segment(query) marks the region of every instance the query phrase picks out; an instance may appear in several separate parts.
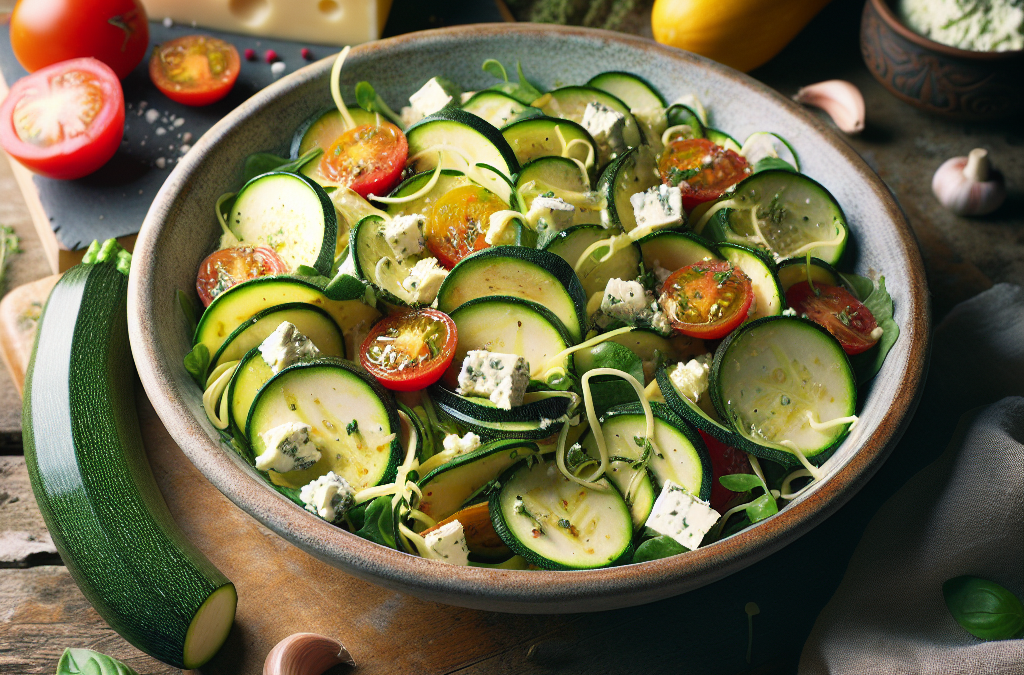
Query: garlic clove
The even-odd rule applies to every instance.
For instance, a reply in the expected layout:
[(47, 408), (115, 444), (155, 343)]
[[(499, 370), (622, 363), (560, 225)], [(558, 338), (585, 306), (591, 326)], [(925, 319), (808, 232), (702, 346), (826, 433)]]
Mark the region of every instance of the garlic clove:
[(986, 215), (998, 209), (1006, 199), (1005, 183), (1002, 174), (992, 167), (987, 150), (976, 147), (967, 157), (954, 157), (944, 162), (935, 173), (932, 180), (932, 191), (941, 204), (958, 215), (969, 216)]
[(828, 80), (800, 88), (793, 98), (796, 102), (822, 109), (829, 115), (840, 130), (848, 134), (856, 134), (864, 129), (865, 119), (865, 104), (862, 94), (856, 86), (849, 82), (841, 80)]
[(355, 667), (355, 663), (348, 651), (339, 641), (322, 635), (311, 633), (297, 633), (287, 637), (281, 641), (270, 651), (265, 662), (263, 671), (263, 675), (319, 675), (335, 665), (344, 664)]

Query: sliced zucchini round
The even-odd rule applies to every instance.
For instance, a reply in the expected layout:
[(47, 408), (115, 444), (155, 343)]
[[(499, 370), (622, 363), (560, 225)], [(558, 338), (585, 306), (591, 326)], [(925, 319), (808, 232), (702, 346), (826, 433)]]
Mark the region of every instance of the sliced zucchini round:
[[(569, 86), (553, 90), (534, 102), (535, 107), (539, 107), (546, 116), (570, 120), (576, 123), (581, 123), (588, 103), (598, 103), (614, 110), (626, 117), (621, 137), (628, 148), (639, 147), (643, 142), (642, 132), (628, 105), (612, 94), (591, 86)], [(613, 154), (606, 154), (600, 146), (597, 162), (602, 167), (615, 158)]]
[(492, 421), (482, 420), (474, 414), (468, 414), (459, 409), (453, 408), (446, 405), (441, 401), (437, 401), (437, 408), (452, 421), (465, 430), (474, 432), (486, 440), (510, 439), (527, 440), (539, 440), (548, 438), (560, 431), (560, 426), (551, 423), (550, 419), (545, 419), (525, 421)]
[[(653, 440), (655, 451), (651, 457), (648, 466), (659, 486), (667, 480), (671, 480), (705, 501), (709, 500), (712, 483), (712, 474), (710, 460), (705, 444), (698, 434), (693, 430), (666, 405), (658, 402), (651, 402), (655, 420)], [(646, 436), (646, 417), (639, 402), (612, 407), (604, 414), (601, 426), (609, 456), (635, 461), (641, 458), (643, 451), (635, 439)], [(590, 428), (580, 440), (583, 450), (595, 460), (600, 457), (594, 431)]]
[[(673, 364), (706, 353), (703, 341), (683, 335), (677, 335), (667, 338), (651, 330), (638, 328), (626, 333), (617, 335), (607, 340), (628, 348), (641, 360), (645, 378), (645, 384), (654, 379), (656, 370), (663, 364)], [(575, 366), (579, 369), (581, 357), (584, 351), (574, 353)]]
[(554, 461), (520, 461), (499, 476), (500, 490), (490, 494), (490, 511), (495, 531), (511, 549), (531, 563), (544, 569), (555, 570), (590, 569), (609, 566), (628, 559), (632, 552), (633, 526), (630, 511), (619, 492), (603, 477), (600, 482), (608, 489), (597, 490), (584, 487), (564, 477), (558, 470)]
[(431, 471), (418, 482), (423, 494), (418, 509), (438, 522), (461, 510), (472, 497), (511, 466), (525, 457), (537, 454), (539, 450), (536, 444), (513, 439), (496, 441), (488, 443), (469, 453), (461, 455)]
[(810, 280), (812, 283), (836, 286), (843, 286), (842, 279), (834, 267), (822, 260), (812, 257), (808, 263), (807, 258), (793, 258), (785, 260), (779, 263), (777, 274), (783, 293), (797, 283)]
[(466, 302), (449, 314), (456, 323), (458, 342), (452, 364), (441, 380), (453, 391), (458, 387), (458, 376), (468, 351), (481, 350), (523, 356), (529, 363), (532, 377), (538, 377), (546, 366), (560, 365), (568, 372), (570, 356), (565, 356), (560, 364), (551, 364), (550, 360), (575, 343), (559, 319), (546, 307), (522, 298), (503, 296), (479, 298)]
[(705, 137), (721, 147), (738, 153), (742, 153), (742, 147), (737, 140), (732, 137), (728, 134), (720, 130), (709, 127), (705, 127)]
[(835, 265), (844, 251), (848, 235), (847, 220), (840, 206), (824, 187), (804, 175), (782, 170), (767, 170), (753, 175), (740, 182), (731, 196), (718, 202), (708, 210), (695, 227), (696, 232), (711, 240), (767, 249), (777, 261), (809, 254)]
[(265, 246), (275, 251), (293, 272), (301, 265), (312, 267), (325, 276), (329, 275), (334, 260), (337, 232), (337, 217), (333, 203), (321, 186), (307, 176), (284, 172), (271, 172), (253, 178), (242, 187), (232, 205), (228, 219), (229, 228), (242, 243), (257, 246)]
[(604, 170), (598, 184), (598, 190), (607, 202), (606, 212), (609, 225), (613, 228), (617, 227), (628, 233), (637, 227), (633, 207), (630, 201), (631, 197), (661, 183), (657, 168), (656, 158), (653, 152), (646, 146), (628, 149)]
[(597, 153), (597, 146), (590, 134), (581, 126), (573, 121), (547, 117), (539, 117), (519, 121), (502, 129), (501, 133), (513, 151), (520, 164), (524, 165), (540, 157), (555, 156), (559, 157), (568, 156), (585, 163), (589, 156), (593, 158), (594, 166), (592, 170), (596, 171)]
[(397, 305), (410, 305), (409, 293), (402, 285), (409, 275), (415, 265), (423, 256), (418, 254), (405, 257), (401, 262), (395, 261), (393, 252), (384, 235), (384, 219), (375, 215), (369, 215), (359, 221), (351, 228), (349, 250), (353, 256), (354, 272), (357, 277), (366, 281), (379, 291), (384, 301)]
[(228, 397), (230, 422), (235, 433), (245, 438), (246, 424), (252, 404), (260, 390), (274, 375), (273, 371), (263, 358), (258, 348), (255, 347), (243, 356), (231, 377), (224, 395)]
[(754, 298), (754, 311), (750, 313), (748, 321), (768, 316), (780, 315), (786, 304), (781, 286), (775, 272), (776, 266), (764, 253), (736, 244), (723, 243), (718, 246), (719, 255), (745, 274), (751, 281)]
[(653, 108), (664, 108), (668, 105), (664, 98), (653, 85), (642, 78), (631, 73), (618, 71), (608, 71), (595, 76), (588, 81), (588, 86), (599, 89), (611, 94), (623, 102), (632, 110), (641, 110)]
[(795, 453), (800, 451), (812, 464), (819, 465), (831, 454), (848, 432), (857, 401), (856, 381), (848, 359), (838, 342), (822, 328), (810, 321), (794, 317), (766, 317), (730, 334), (718, 349), (710, 375), (712, 398), (721, 418), (729, 423), (736, 432), (759, 447), (758, 455), (792, 467), (800, 463)]
[(285, 423), (300, 422), (311, 426), (310, 438), (321, 452), (321, 459), (310, 468), (283, 473), (269, 472), (274, 484), (298, 488), (331, 471), (344, 478), (357, 490), (377, 485), (394, 479), (402, 448), (397, 438), (401, 426), (393, 396), (374, 379), (351, 362), (339, 359), (323, 358), (310, 362), (295, 364), (279, 372), (261, 388), (252, 404), (246, 424), (246, 434), (256, 458), (266, 451), (262, 433)]
[(559, 192), (583, 193), (589, 191), (589, 179), (581, 171), (578, 164), (569, 158), (558, 156), (547, 156), (536, 158), (523, 166), (516, 182), (517, 188), (525, 191), (525, 186), (532, 181), (535, 185), (529, 192), (535, 192), (539, 195), (549, 191), (554, 191), (557, 198)]
[(542, 111), (525, 104), (510, 96), (495, 90), (484, 90), (476, 93), (462, 106), (463, 110), (479, 117), (499, 129), (521, 120), (543, 115)]
[[(443, 169), (434, 186), (431, 190), (415, 199), (402, 203), (395, 203), (387, 204), (383, 209), (391, 216), (417, 214), (429, 217), (437, 199), (453, 189), (471, 184), (470, 179), (466, 177), (464, 173), (451, 169)], [(433, 177), (433, 171), (425, 171), (410, 177), (397, 186), (388, 196), (393, 197), (409, 197), (421, 191)]]
[(668, 127), (688, 126), (690, 129), (689, 133), (685, 134), (685, 138), (702, 138), (706, 136), (705, 126), (702, 121), (700, 116), (691, 108), (683, 104), (676, 103), (668, 107), (666, 111), (666, 115)]
[(526, 394), (522, 405), (514, 406), (509, 410), (499, 408), (488, 399), (480, 397), (468, 397), (462, 396), (439, 385), (430, 388), (430, 394), (436, 404), (455, 410), (474, 419), (485, 422), (535, 422), (539, 423), (543, 420), (555, 420), (566, 415), (571, 401), (569, 396), (554, 395), (550, 392), (531, 392)]
[(211, 370), (224, 363), (241, 359), (247, 352), (259, 345), (285, 321), (294, 325), (301, 333), (309, 338), (323, 355), (345, 358), (344, 340), (341, 331), (330, 316), (322, 308), (306, 303), (286, 303), (259, 312), (232, 332), (215, 355), (211, 359)]
[(755, 171), (764, 170), (757, 168), (771, 164), (772, 159), (775, 163), (782, 162), (792, 170), (799, 171), (800, 167), (799, 161), (795, 151), (787, 141), (777, 134), (770, 132), (754, 132), (744, 141), (741, 152)]
[(638, 476), (639, 470), (634, 468), (631, 460), (613, 459), (610, 463), (606, 476), (624, 498), (630, 510), (634, 531), (638, 531), (643, 528), (653, 508), (658, 492), (650, 473), (646, 469)]
[(671, 272), (703, 260), (719, 260), (720, 258), (709, 242), (698, 236), (688, 232), (668, 231), (663, 230), (646, 235), (637, 241), (641, 251), (645, 270), (655, 270), (659, 268)]
[(604, 230), (605, 237), (602, 244), (595, 245), (586, 256), (581, 256), (575, 265), (577, 274), (589, 301), (596, 294), (602, 295), (609, 280), (614, 278), (628, 280), (636, 279), (640, 275), (641, 252), (637, 244), (625, 236), (610, 238), (611, 232)]
[(516, 246), (494, 246), (467, 256), (452, 269), (438, 291), (436, 307), (449, 315), (466, 303), (477, 298), (496, 296), (511, 296), (533, 301), (550, 310), (565, 327), (574, 343), (580, 341), (586, 326), (586, 295), (572, 268), (557, 256), (545, 251)]

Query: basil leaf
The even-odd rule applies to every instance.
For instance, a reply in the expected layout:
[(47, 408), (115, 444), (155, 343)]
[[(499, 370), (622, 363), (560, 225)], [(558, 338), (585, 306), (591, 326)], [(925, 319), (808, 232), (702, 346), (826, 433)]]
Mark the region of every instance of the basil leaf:
[(842, 280), (857, 299), (863, 303), (868, 296), (875, 290), (875, 284), (871, 279), (851, 273), (839, 273)]
[(138, 675), (133, 669), (121, 662), (107, 655), (87, 649), (74, 648), (66, 648), (57, 665), (56, 675)]
[(644, 542), (637, 548), (633, 556), (632, 563), (638, 563), (665, 558), (689, 551), (689, 550), (668, 536), (661, 535)]
[(395, 544), (391, 496), (382, 496), (377, 498), (367, 506), (363, 515), (363, 525), (355, 532), (357, 536), (394, 549)]
[(849, 357), (859, 386), (863, 385), (872, 379), (880, 369), (888, 353), (898, 338), (900, 330), (893, 318), (894, 304), (886, 289), (884, 276), (879, 278), (877, 286), (870, 279), (850, 274), (840, 274), (843, 280), (874, 317), (878, 326), (884, 330), (882, 336), (874, 347), (862, 353)]
[(205, 390), (206, 386), (206, 376), (210, 361), (210, 355), (209, 350), (205, 344), (199, 343), (184, 357), (184, 367), (201, 388)]
[(743, 493), (760, 487), (766, 489), (765, 485), (756, 475), (750, 474), (733, 474), (729, 475), (724, 475), (719, 478), (720, 484), (727, 489), (734, 492)]
[(962, 627), (973, 635), (984, 640), (1003, 640), (1021, 636), (1024, 631), (1024, 604), (1011, 592), (995, 582), (972, 576), (961, 576), (946, 581), (942, 588), (946, 605), (953, 617)]
[(298, 173), (303, 166), (321, 155), (323, 151), (321, 148), (312, 148), (297, 159), (284, 158), (270, 153), (254, 153), (246, 158), (243, 168), (243, 182), (246, 183), (253, 178), (266, 173), (277, 171), (292, 173)]
[(769, 493), (767, 493), (751, 502), (746, 505), (745, 511), (751, 522), (756, 523), (778, 513), (778, 508), (775, 498)]
[(191, 300), (185, 292), (180, 289), (176, 291), (176, 298), (178, 305), (184, 316), (189, 327), (189, 334), (194, 335), (197, 325), (197, 319), (195, 307)]

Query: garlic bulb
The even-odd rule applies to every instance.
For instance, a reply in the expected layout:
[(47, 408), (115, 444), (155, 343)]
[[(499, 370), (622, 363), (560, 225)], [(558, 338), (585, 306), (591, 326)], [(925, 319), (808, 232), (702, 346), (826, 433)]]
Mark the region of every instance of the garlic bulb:
[(865, 104), (862, 94), (856, 86), (849, 82), (841, 80), (828, 80), (800, 88), (793, 98), (796, 102), (819, 108), (826, 112), (842, 132), (849, 134), (856, 134), (863, 130), (865, 122)]
[(971, 151), (967, 157), (955, 157), (944, 162), (934, 174), (932, 182), (933, 193), (944, 206), (959, 215), (972, 216), (989, 214), (999, 208), (1006, 199), (1005, 183), (1002, 174), (992, 168), (986, 149), (976, 148)]
[(342, 644), (337, 640), (313, 633), (296, 633), (279, 642), (268, 655), (263, 668), (263, 675), (320, 675), (331, 667), (340, 664), (355, 666), (355, 662)]

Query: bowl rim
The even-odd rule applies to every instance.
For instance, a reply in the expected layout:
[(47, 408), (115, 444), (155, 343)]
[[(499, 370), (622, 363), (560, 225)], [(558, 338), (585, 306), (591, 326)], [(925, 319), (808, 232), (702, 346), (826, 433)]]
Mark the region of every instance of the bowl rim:
[[(742, 73), (699, 56), (635, 36), (595, 29), (554, 25), (493, 23), (458, 26), (416, 32), (352, 47), (351, 60), (413, 42), (515, 34), (540, 36), (572, 36), (587, 40), (618, 44), (713, 71), (775, 100), (815, 130), (821, 139), (846, 159), (890, 215), (906, 261), (910, 302), (903, 331), (911, 341), (905, 372), (893, 400), (872, 435), (826, 483), (778, 515), (715, 544), (680, 556), (634, 565), (570, 572), (501, 570), (440, 565), (372, 543), (297, 508), (295, 504), (272, 490), (244, 490), (252, 478), (241, 466), (241, 461), (212, 440), (174, 391), (168, 357), (154, 349), (158, 341), (147, 310), (153, 301), (153, 288), (144, 281), (152, 276), (157, 231), (175, 195), (188, 187), (187, 173), (200, 159), (184, 157), (161, 188), (140, 230), (130, 279), (128, 311), (132, 348), (142, 383), (168, 433), (202, 474), (235, 504), (297, 547), (359, 578), (432, 601), (495, 611), (534, 613), (555, 613), (602, 610), (642, 604), (682, 593), (712, 583), (779, 550), (829, 517), (874, 475), (908, 425), (921, 395), (927, 366), (931, 319), (923, 262), (912, 230), (894, 195), (860, 157), (829, 125), (776, 91)], [(249, 114), (285, 91), (321, 76), (334, 58), (330, 57), (294, 72), (259, 92), (216, 124), (193, 147), (193, 152), (213, 145)]]
[(977, 61), (997, 61), (1020, 56), (1024, 53), (1024, 49), (999, 51), (976, 51), (963, 49), (935, 41), (916, 32), (902, 22), (896, 14), (890, 4), (891, 0), (867, 0), (889, 27), (905, 39), (919, 46), (948, 56)]

